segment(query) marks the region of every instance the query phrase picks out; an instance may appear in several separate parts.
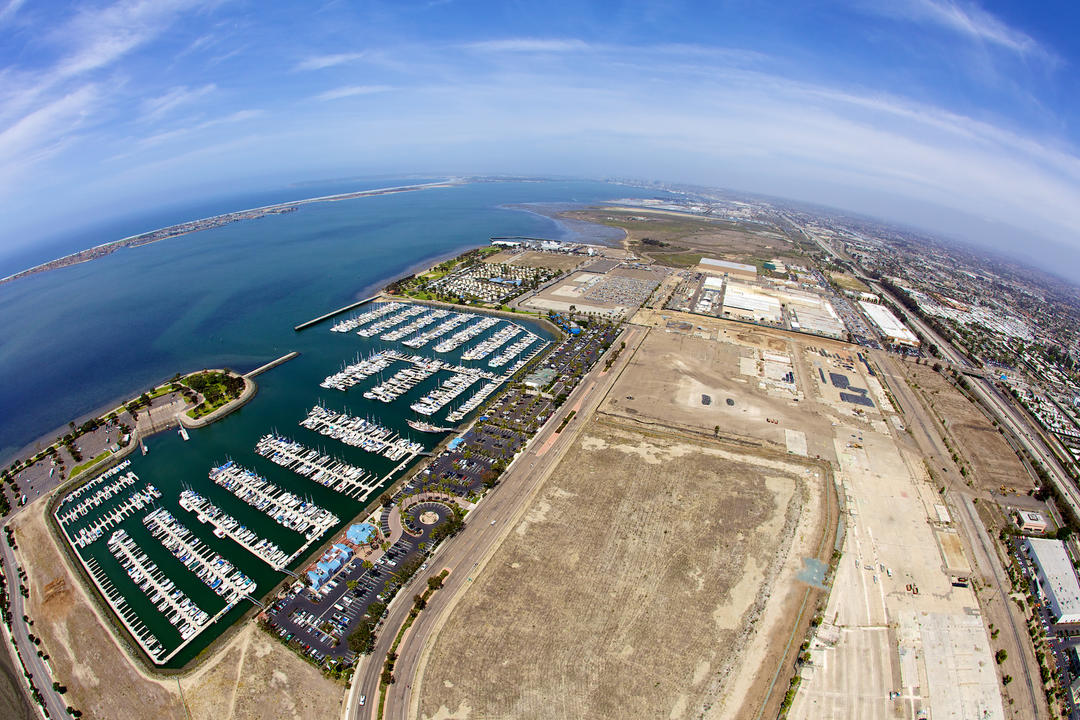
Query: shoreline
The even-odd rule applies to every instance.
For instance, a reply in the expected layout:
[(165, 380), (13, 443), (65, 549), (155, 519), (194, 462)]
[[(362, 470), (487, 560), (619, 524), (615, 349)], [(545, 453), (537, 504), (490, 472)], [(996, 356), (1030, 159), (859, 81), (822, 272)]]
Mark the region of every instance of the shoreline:
[[(133, 248), (206, 230), (214, 229), (232, 223), (293, 211), (304, 205), (327, 202), (332, 202), (440, 188), (447, 188), (462, 184), (468, 181), (455, 179), (437, 182), (381, 188), (309, 198), (232, 211), (151, 230), (104, 243), (50, 260), (1, 278), (0, 285), (33, 275), (89, 262), (113, 253), (124, 248)], [(253, 217), (234, 217), (253, 213), (260, 213)], [(201, 223), (212, 223), (221, 221), (204, 227), (197, 227)], [(151, 237), (160, 232), (161, 237)]]

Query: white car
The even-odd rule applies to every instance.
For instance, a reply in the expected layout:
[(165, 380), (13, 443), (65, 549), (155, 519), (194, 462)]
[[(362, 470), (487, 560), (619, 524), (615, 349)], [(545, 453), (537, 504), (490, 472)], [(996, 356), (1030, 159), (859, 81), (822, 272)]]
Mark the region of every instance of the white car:
[(359, 706), (364, 706), (366, 702), (366, 695), (361, 694), (359, 698)]

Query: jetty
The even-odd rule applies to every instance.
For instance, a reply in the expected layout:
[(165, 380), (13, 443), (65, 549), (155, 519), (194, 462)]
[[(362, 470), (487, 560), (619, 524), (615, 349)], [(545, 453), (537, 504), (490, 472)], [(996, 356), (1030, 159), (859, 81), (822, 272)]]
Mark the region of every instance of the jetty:
[(308, 321), (300, 324), (294, 327), (294, 331), (300, 331), (344, 312), (357, 308), (378, 298), (380, 295), (374, 295), (369, 297), (342, 307)]
[(247, 379), (251, 379), (292, 359), (300, 355), (299, 351), (293, 351), (261, 366), (249, 372), (243, 376)]

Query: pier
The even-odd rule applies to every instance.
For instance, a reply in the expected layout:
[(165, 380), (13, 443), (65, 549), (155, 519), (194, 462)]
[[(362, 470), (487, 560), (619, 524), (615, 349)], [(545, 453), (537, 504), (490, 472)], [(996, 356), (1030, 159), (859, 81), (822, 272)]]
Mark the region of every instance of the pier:
[(339, 517), (312, 503), (305, 501), (289, 492), (280, 488), (259, 475), (236, 464), (232, 460), (211, 470), (209, 476), (214, 483), (223, 487), (241, 500), (264, 513), (280, 525), (288, 529), (304, 534), (308, 541), (314, 540), (339, 522)]
[(470, 373), (466, 374), (454, 374), (437, 388), (410, 406), (412, 410), (426, 416), (432, 415), (461, 394), (480, 379), (478, 374)]
[(411, 348), (418, 348), (427, 344), (432, 340), (442, 336), (461, 324), (476, 316), (474, 313), (452, 313), (450, 317), (435, 328), (422, 334), (403, 342), (403, 344)]
[(369, 338), (384, 331), (395, 327), (403, 323), (410, 318), (423, 314), (427, 309), (421, 306), (406, 306), (406, 308), (386, 318), (367, 327), (362, 328), (356, 331), (359, 336)]
[(245, 379), (251, 379), (292, 359), (293, 359), (301, 354), (297, 351), (293, 351), (255, 369), (244, 375)]
[(259, 537), (253, 532), (205, 498), (192, 490), (184, 490), (179, 497), (179, 505), (190, 512), (195, 513), (198, 521), (211, 524), (215, 529), (215, 535), (228, 537), (277, 571), (282, 571), (294, 557), (289, 556), (271, 541)]
[(450, 352), (456, 349), (466, 342), (477, 336), (489, 328), (501, 321), (497, 318), (491, 317), (483, 317), (480, 321), (467, 326), (449, 338), (439, 343), (434, 347), (435, 351), (441, 353)]
[(439, 309), (430, 312), (420, 317), (407, 325), (391, 330), (381, 335), (380, 339), (384, 341), (397, 341), (432, 324), (438, 320), (447, 317), (450, 313), (446, 310)]
[(267, 434), (260, 439), (255, 447), (257, 453), (277, 464), (335, 491), (364, 501), (378, 485), (377, 476), (368, 473), (362, 469), (318, 452), (286, 437)]
[(459, 407), (447, 415), (447, 421), (456, 423), (477, 407), (499, 387), (500, 383), (496, 382), (489, 382), (474, 394)]
[(219, 554), (214, 553), (192, 534), (190, 530), (180, 523), (163, 507), (143, 517), (143, 522), (154, 537), (214, 592), (225, 599), (228, 606), (232, 607), (241, 596), (255, 592), (256, 584)]
[(531, 333), (527, 333), (524, 337), (518, 340), (501, 354), (497, 356), (488, 362), (489, 367), (500, 367), (516, 357), (526, 348), (540, 338)]
[(369, 420), (351, 416), (346, 413), (338, 413), (317, 405), (309, 413), (300, 425), (326, 436), (336, 439), (348, 445), (379, 454), (392, 460), (397, 460), (421, 453), (424, 449), (422, 444), (402, 437), (389, 429)]
[(295, 331), (300, 331), (344, 312), (357, 308), (378, 298), (380, 295), (374, 295), (364, 299), (350, 304), (293, 327)]
[(497, 332), (489, 338), (467, 349), (462, 355), (461, 359), (466, 361), (481, 360), (486, 358), (492, 352), (498, 349), (517, 336), (522, 330), (519, 326), (511, 323)]
[[(79, 558), (87, 572), (93, 579), (102, 595), (131, 636), (142, 649), (155, 663), (160, 664), (169, 658), (162, 659), (162, 654), (166, 649), (162, 643), (154, 636), (128, 604), (122, 595), (96, 561), (92, 558), (87, 562)], [(168, 657), (172, 656), (180, 648), (176, 648)]]
[(363, 394), (365, 398), (386, 403), (392, 402), (434, 374), (439, 368), (417, 367), (410, 367), (399, 370), (391, 377)]
[(385, 369), (391, 365), (395, 358), (390, 356), (385, 351), (375, 353), (364, 359), (357, 358), (354, 363), (344, 366), (342, 370), (326, 377), (320, 386), (326, 389), (335, 389), (344, 391), (361, 381)]

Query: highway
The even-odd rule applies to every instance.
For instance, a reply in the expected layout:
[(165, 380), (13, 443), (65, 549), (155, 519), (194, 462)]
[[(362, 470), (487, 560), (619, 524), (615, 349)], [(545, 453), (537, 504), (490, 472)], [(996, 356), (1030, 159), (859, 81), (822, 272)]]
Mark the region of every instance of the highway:
[[(8, 582), (8, 594), (11, 602), (12, 624), (11, 630), (27, 670), (32, 676), (34, 685), (44, 697), (50, 718), (54, 719), (67, 717), (67, 704), (61, 695), (52, 688), (53, 679), (43, 660), (37, 655), (38, 647), (29, 640), (29, 628), (22, 619), (27, 613), (24, 606), (24, 599), (19, 590), (18, 566), (12, 549), (7, 545), (6, 533), (1, 539), (4, 572)], [(15, 671), (21, 674), (22, 667), (14, 655), (14, 648), (10, 648), (15, 666)], [(38, 704), (30, 697), (29, 702), (35, 709), (39, 709)]]
[[(1074, 517), (1080, 518), (1080, 492), (1056, 455), (1037, 429), (1033, 428), (1023, 410), (1016, 407), (999, 393), (992, 380), (979, 377), (970, 377), (970, 387), (977, 398), (1028, 453), (1043, 464), (1063, 501), (1070, 509)], [(930, 327), (901, 304), (897, 302), (906, 322), (917, 329), (919, 333), (936, 344), (943, 357), (948, 361), (963, 368), (972, 368), (971, 363)], [(882, 286), (867, 279), (875, 290), (884, 295), (889, 295)]]
[[(438, 549), (428, 563), (428, 570), (417, 575), (409, 586), (402, 588), (392, 603), (372, 654), (360, 658), (344, 707), (343, 719), (375, 718), (378, 705), (378, 685), (384, 661), (395, 636), (411, 610), (413, 595), (426, 588), (427, 579), (447, 568), (450, 572), (442, 588), (432, 595), (427, 606), (407, 632), (399, 648), (394, 673), (396, 681), (388, 690), (384, 717), (402, 719), (416, 716), (419, 697), (412, 693), (412, 686), (431, 642), (453, 607), (522, 515), (550, 472), (554, 469), (580, 429), (588, 420), (646, 335), (647, 328), (628, 326), (621, 337), (627, 344), (611, 371), (603, 372), (603, 363), (599, 361), (502, 476), (499, 485), (469, 514), (465, 529)], [(576, 411), (574, 419), (556, 436), (555, 430), (571, 410)], [(366, 695), (366, 703), (361, 707), (358, 699)]]

